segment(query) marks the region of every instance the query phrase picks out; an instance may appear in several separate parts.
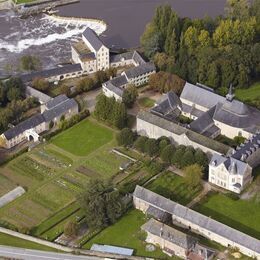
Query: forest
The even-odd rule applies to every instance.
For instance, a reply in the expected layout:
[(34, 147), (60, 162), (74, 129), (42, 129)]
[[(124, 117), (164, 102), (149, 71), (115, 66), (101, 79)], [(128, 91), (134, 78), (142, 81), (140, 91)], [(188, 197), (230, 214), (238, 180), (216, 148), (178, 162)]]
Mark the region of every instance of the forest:
[(259, 80), (260, 68), (260, 0), (254, 0), (251, 5), (248, 0), (228, 0), (225, 7), (225, 15), (214, 18), (206, 16), (202, 19), (180, 18), (170, 5), (159, 6), (156, 10), (152, 21), (148, 24), (141, 38), (141, 45), (145, 55), (154, 61), (158, 70), (173, 73), (186, 80), (194, 84), (198, 82), (209, 86), (213, 88), (219, 93), (223, 95), (227, 93), (228, 87), (232, 83), (235, 88), (247, 88), (254, 82)]

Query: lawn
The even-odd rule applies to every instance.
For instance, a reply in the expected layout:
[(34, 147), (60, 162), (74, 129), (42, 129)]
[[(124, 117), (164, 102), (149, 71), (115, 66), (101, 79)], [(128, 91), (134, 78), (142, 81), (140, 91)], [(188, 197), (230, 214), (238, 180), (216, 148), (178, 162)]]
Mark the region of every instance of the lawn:
[(146, 243), (144, 241), (145, 235), (141, 230), (141, 226), (148, 221), (148, 220), (143, 213), (137, 210), (131, 210), (116, 223), (113, 225), (105, 229), (85, 244), (82, 248), (88, 249), (92, 248), (91, 247), (93, 243), (101, 244), (105, 244), (124, 247), (134, 249), (134, 254), (139, 256), (143, 256), (155, 258), (159, 259), (160, 258), (167, 259), (167, 256), (158, 249), (152, 252), (146, 251), (145, 247)]
[(209, 216), (225, 224), (257, 238), (260, 239), (260, 203), (253, 200), (242, 200), (234, 199), (226, 195), (222, 194), (215, 193), (211, 193), (207, 198), (198, 205), (195, 206), (194, 209), (205, 215)]
[(113, 142), (110, 143), (105, 145), (95, 151), (88, 156), (85, 162), (85, 165), (90, 169), (98, 173), (99, 173), (99, 175), (104, 177), (107, 178), (112, 176), (119, 172), (119, 168), (122, 163), (125, 163), (129, 161), (129, 160), (114, 153), (112, 150), (116, 144)]
[(183, 178), (171, 172), (165, 172), (165, 173), (152, 182), (148, 184), (147, 189), (151, 190), (163, 196), (181, 204), (184, 205), (188, 204), (192, 199), (198, 195), (201, 190), (201, 188), (192, 189), (184, 182)]
[(257, 82), (250, 87), (246, 89), (236, 89), (235, 93), (236, 97), (242, 101), (250, 101), (260, 99), (260, 82)]
[(150, 108), (154, 106), (155, 102), (156, 101), (152, 99), (147, 97), (143, 97), (139, 99), (138, 102), (140, 106), (146, 108)]
[(16, 247), (31, 249), (38, 250), (49, 251), (53, 251), (57, 252), (58, 250), (45, 246), (29, 241), (14, 237), (6, 234), (0, 233), (0, 244), (2, 245)]
[(63, 132), (57, 136), (52, 139), (52, 143), (61, 148), (77, 156), (85, 156), (107, 143), (113, 139), (113, 131), (103, 126), (99, 125), (99, 124), (88, 119), (89, 120), (84, 120), (78, 124)]

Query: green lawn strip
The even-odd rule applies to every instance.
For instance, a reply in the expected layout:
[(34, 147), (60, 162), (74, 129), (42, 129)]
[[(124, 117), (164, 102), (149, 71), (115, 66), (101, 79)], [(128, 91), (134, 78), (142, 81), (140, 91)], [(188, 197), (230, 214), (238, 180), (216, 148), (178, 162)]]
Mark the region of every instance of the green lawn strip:
[(92, 170), (100, 174), (105, 178), (108, 178), (114, 175), (119, 172), (120, 165), (129, 161), (128, 159), (114, 153), (112, 150), (116, 144), (114, 140), (113, 141), (109, 143), (104, 145), (98, 149), (96, 150), (88, 156), (85, 162), (85, 165)]
[(250, 101), (260, 99), (260, 82), (257, 82), (248, 88), (242, 89), (236, 89), (235, 93), (236, 97), (242, 101)]
[(134, 151), (136, 150), (131, 149), (127, 149), (123, 147), (116, 147), (116, 151), (117, 150), (122, 153), (134, 159), (138, 160), (142, 160), (144, 157), (143, 155), (138, 152)]
[(185, 183), (183, 177), (177, 175), (171, 172), (166, 172), (150, 183), (148, 185), (146, 188), (155, 192), (169, 199), (179, 203), (183, 205), (187, 204), (200, 193), (201, 189), (202, 188), (192, 189)]
[(94, 243), (99, 244), (104, 244), (123, 247), (130, 248), (134, 249), (134, 254), (138, 256), (143, 256), (150, 257), (158, 259), (162, 258), (163, 259), (167, 259), (167, 255), (163, 254), (161, 250), (157, 249), (153, 252), (149, 252), (145, 250), (146, 243), (143, 241), (145, 236), (141, 230), (141, 226), (148, 221), (144, 214), (137, 210), (131, 210), (125, 215), (116, 223), (113, 225), (108, 227), (99, 233), (87, 242), (87, 243), (82, 247), (89, 250)]
[(91, 120), (87, 119), (82, 121), (76, 125), (63, 132), (52, 139), (52, 143), (61, 148), (77, 156), (85, 156), (89, 154), (98, 148), (107, 143), (113, 139), (113, 131)]
[(253, 200), (254, 199), (248, 200), (234, 199), (226, 195), (222, 194), (215, 193), (211, 193), (202, 201), (193, 208), (201, 213), (219, 221), (227, 225), (256, 238), (260, 240), (260, 203)]
[(39, 236), (46, 232), (61, 222), (66, 219), (79, 210), (79, 205), (75, 202), (71, 204), (57, 212), (55, 214), (44, 221), (32, 230), (32, 234), (36, 236)]
[(59, 152), (53, 149), (51, 149), (48, 145), (45, 150), (47, 151), (47, 153), (57, 158), (63, 162), (64, 163), (69, 164), (73, 164), (73, 159), (67, 156), (66, 155)]
[(143, 97), (138, 100), (139, 105), (146, 108), (150, 108), (154, 106), (155, 102), (156, 101), (148, 97)]
[(14, 189), (17, 186), (14, 183), (5, 176), (0, 174), (0, 184), (1, 182), (0, 189), (0, 196), (2, 196), (6, 194), (8, 192)]
[(2, 245), (16, 247), (30, 249), (47, 251), (51, 251), (58, 252), (58, 250), (39, 244), (29, 241), (25, 240), (12, 236), (6, 234), (0, 233), (0, 244)]
[(43, 233), (42, 233), (40, 237), (46, 239), (50, 241), (53, 241), (58, 237), (64, 232), (64, 228), (66, 224), (70, 221), (77, 221), (81, 220), (84, 216), (84, 212), (81, 210), (79, 210), (77, 211), (69, 216), (69, 217), (60, 222), (52, 228), (47, 231)]

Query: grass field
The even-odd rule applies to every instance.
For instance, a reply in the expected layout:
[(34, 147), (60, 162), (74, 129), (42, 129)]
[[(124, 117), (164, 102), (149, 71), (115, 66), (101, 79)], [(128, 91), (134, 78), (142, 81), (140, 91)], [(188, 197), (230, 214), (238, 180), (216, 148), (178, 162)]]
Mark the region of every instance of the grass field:
[(236, 97), (242, 101), (250, 101), (260, 99), (260, 82), (257, 82), (250, 87), (246, 89), (236, 89), (235, 93)]
[(241, 231), (257, 238), (260, 239), (260, 203), (253, 200), (239, 200), (233, 199), (223, 194), (211, 193), (207, 198), (194, 208), (194, 209), (223, 223)]
[(16, 247), (31, 249), (38, 250), (49, 251), (53, 251), (57, 252), (59, 250), (45, 246), (35, 243), (11, 236), (6, 234), (0, 233), (0, 244), (2, 245)]
[(156, 101), (152, 99), (147, 97), (143, 97), (139, 99), (138, 102), (140, 106), (146, 108), (150, 108), (154, 106), (155, 102)]
[[(134, 254), (140, 256), (152, 257), (158, 259), (162, 258), (163, 259), (167, 259), (167, 256), (158, 249), (154, 252), (150, 252), (146, 251), (145, 247), (146, 243), (144, 241), (145, 236), (144, 235), (140, 228), (148, 220), (143, 213), (137, 210), (132, 210), (124, 216), (115, 224), (105, 229), (84, 245), (84, 248), (89, 249), (94, 243), (101, 244), (107, 244), (117, 246), (125, 247), (134, 249)], [(173, 257), (168, 259), (174, 259)]]
[(185, 205), (189, 203), (192, 199), (198, 195), (201, 190), (200, 188), (195, 189), (191, 189), (184, 181), (183, 178), (171, 172), (165, 172), (165, 173), (152, 182), (148, 184), (147, 188), (163, 196), (181, 204)]
[(89, 154), (98, 148), (107, 143), (113, 139), (113, 131), (105, 127), (93, 122), (89, 120), (83, 120), (83, 121), (69, 129), (63, 132), (57, 136), (52, 140), (52, 143), (65, 150), (77, 156), (85, 156)]

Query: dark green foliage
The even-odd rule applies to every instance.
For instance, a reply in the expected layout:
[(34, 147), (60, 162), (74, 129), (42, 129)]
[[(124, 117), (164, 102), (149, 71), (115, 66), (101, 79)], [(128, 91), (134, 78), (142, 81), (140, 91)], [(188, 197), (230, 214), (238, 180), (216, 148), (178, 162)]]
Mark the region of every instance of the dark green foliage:
[(123, 103), (127, 106), (125, 107), (131, 108), (134, 104), (138, 96), (138, 92), (136, 87), (133, 85), (131, 85), (127, 87), (124, 92), (122, 98)]
[(102, 94), (98, 96), (97, 101), (95, 108), (94, 114), (98, 120), (106, 121), (107, 122), (116, 127), (120, 129), (124, 128), (127, 124), (127, 113), (126, 108), (124, 104), (120, 102), (118, 102), (113, 98), (109, 98)]
[(178, 146), (175, 152), (172, 157), (172, 161), (171, 159), (172, 164), (176, 165), (177, 167), (181, 167), (181, 161), (183, 156), (185, 152), (185, 149), (183, 149), (179, 147)]
[(151, 175), (155, 175), (159, 173), (164, 170), (164, 166), (163, 164), (156, 161), (151, 161), (147, 167), (148, 170)]
[(208, 163), (208, 159), (207, 155), (202, 151), (203, 150), (197, 149), (194, 155), (195, 159), (194, 157), (196, 163), (203, 167), (205, 169), (207, 167)]
[(194, 157), (194, 153), (190, 150), (189, 149), (185, 151), (181, 159), (180, 164), (181, 168), (183, 168), (192, 164), (195, 162)]
[(158, 154), (159, 150), (159, 148), (158, 143), (156, 139), (148, 139), (146, 143), (145, 144), (145, 151), (150, 157), (155, 156)]
[(143, 153), (145, 152), (146, 142), (148, 141), (148, 137), (143, 136), (139, 136), (135, 142), (134, 143), (134, 147), (138, 150)]
[(113, 187), (111, 183), (103, 180), (95, 179), (91, 179), (86, 188), (80, 199), (81, 206), (85, 213), (87, 223), (89, 227), (94, 228), (101, 228), (114, 223), (122, 214), (124, 210), (124, 207), (121, 201), (121, 197), (118, 191)]
[(76, 222), (70, 221), (65, 225), (64, 230), (64, 234), (68, 237), (73, 237), (77, 236), (79, 230), (79, 226)]
[(121, 145), (126, 147), (128, 146), (132, 146), (134, 142), (136, 134), (131, 131), (131, 129), (127, 128), (122, 129), (119, 133), (118, 133), (116, 137), (118, 145)]
[(226, 17), (218, 17), (214, 19), (207, 17), (200, 19), (191, 20), (187, 18), (182, 19), (178, 17), (174, 10), (168, 5), (158, 7), (152, 20), (147, 27), (141, 39), (141, 43), (145, 53), (149, 58), (153, 58), (158, 69), (174, 73), (183, 78), (193, 83), (200, 82), (206, 84), (215, 89), (226, 87), (231, 83), (236, 87), (243, 88), (248, 87), (253, 80), (259, 78), (260, 69), (259, 65), (260, 55), (259, 47), (260, 31), (260, 7), (259, 0), (254, 0), (251, 9), (248, 0), (228, 0), (226, 8)]
[(163, 148), (160, 154), (160, 158), (163, 159), (161, 160), (167, 163), (171, 163), (171, 161), (175, 151), (175, 147), (171, 144), (167, 145), (164, 149)]

